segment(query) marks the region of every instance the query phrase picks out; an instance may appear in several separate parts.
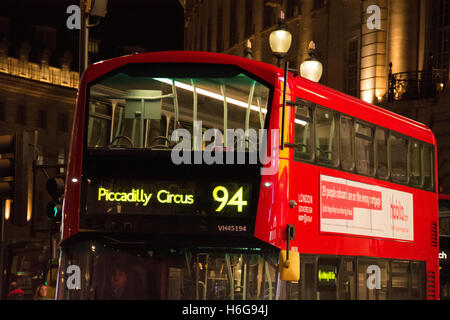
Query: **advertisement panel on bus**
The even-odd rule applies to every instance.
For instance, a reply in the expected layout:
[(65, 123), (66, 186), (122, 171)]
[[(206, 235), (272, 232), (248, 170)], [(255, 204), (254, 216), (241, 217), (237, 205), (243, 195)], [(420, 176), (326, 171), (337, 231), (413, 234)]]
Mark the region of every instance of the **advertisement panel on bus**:
[(414, 213), (413, 202), (413, 194), (397, 190), (382, 187), (324, 175), (320, 175), (320, 230), (323, 232), (329, 232), (408, 241), (414, 241), (413, 217)]

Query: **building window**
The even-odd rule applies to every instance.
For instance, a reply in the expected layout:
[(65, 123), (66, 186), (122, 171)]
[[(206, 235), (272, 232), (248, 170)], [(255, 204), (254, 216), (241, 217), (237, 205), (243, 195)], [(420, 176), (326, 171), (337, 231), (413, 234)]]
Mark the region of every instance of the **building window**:
[(358, 39), (350, 40), (348, 47), (347, 80), (347, 93), (355, 97), (358, 97), (358, 55), (359, 43)]
[(58, 131), (63, 132), (68, 132), (69, 130), (68, 126), (69, 126), (68, 114), (66, 113), (60, 113), (59, 115), (58, 113), (58, 118), (57, 125)]
[(450, 0), (440, 0), (440, 9), (439, 32), (439, 50), (437, 60), (437, 67), (441, 69), (448, 69), (449, 65), (450, 53)]
[(204, 31), (203, 26), (204, 25), (200, 26), (200, 35), (197, 39), (197, 50), (200, 51), (204, 50), (203, 43), (203, 39)]
[(210, 15), (208, 18), (207, 36), (207, 51), (212, 51), (212, 20)]
[(439, 32), (439, 48), (438, 63), (437, 67), (441, 69), (448, 69), (449, 65), (450, 51), (450, 27), (449, 29), (445, 28), (446, 29), (441, 29)]
[(267, 4), (265, 4), (263, 10), (263, 29), (269, 28), (271, 26), (275, 24), (275, 19), (273, 7)]
[(38, 110), (37, 121), (37, 127), (42, 129), (46, 129), (47, 127), (47, 112), (48, 111), (40, 109), (42, 110)]
[(4, 45), (0, 45), (0, 70), (7, 71), (8, 69), (8, 53), (7, 55), (8, 50), (4, 48)]
[(254, 32), (253, 27), (253, 1), (251, 0), (246, 0), (245, 3), (245, 33), (245, 38), (247, 38), (251, 36)]
[(237, 24), (236, 17), (237, 13), (236, 6), (237, 1), (231, 1), (230, 4), (230, 23), (229, 42), (229, 47), (231, 47), (235, 44), (236, 44), (238, 40), (237, 29)]
[(89, 40), (88, 47), (88, 49), (89, 53), (98, 54), (99, 50), (99, 44), (97, 40)]
[(324, 7), (325, 7), (325, 6), (327, 2), (327, 0), (314, 0), (313, 6), (313, 10), (318, 10)]
[(16, 123), (24, 125), (26, 124), (26, 106), (24, 105), (19, 105), (17, 106)]
[(0, 121), (6, 121), (6, 104), (4, 100), (0, 100)]
[(301, 15), (301, 5), (299, 0), (287, 0), (286, 3), (286, 19), (288, 19), (294, 17), (298, 15)]
[(222, 52), (224, 47), (223, 42), (223, 10), (220, 6), (218, 9), (217, 16), (217, 52)]
[[(67, 162), (65, 160), (65, 155), (66, 153), (64, 148), (60, 148), (58, 151), (58, 158), (57, 163), (61, 165), (63, 165)], [(64, 174), (64, 167), (62, 167), (58, 169), (60, 174)]]
[(50, 72), (49, 65), (47, 61), (41, 61), (40, 72), (40, 80), (45, 81), (50, 81)]
[(450, 0), (440, 0), (440, 26), (442, 27), (446, 26), (450, 26)]

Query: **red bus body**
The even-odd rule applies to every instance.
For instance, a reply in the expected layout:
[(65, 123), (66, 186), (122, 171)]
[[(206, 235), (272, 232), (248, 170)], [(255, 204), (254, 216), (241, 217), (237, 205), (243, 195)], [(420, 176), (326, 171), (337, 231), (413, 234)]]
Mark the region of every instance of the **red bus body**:
[[(306, 254), (341, 256), (373, 257), (389, 259), (422, 261), (426, 263), (426, 298), (431, 299), (439, 299), (439, 279), (438, 242), (433, 233), (438, 223), (438, 200), (436, 182), (433, 191), (429, 191), (323, 166), (302, 162), (294, 161), (294, 148), (285, 147), (277, 151), (279, 171), (273, 175), (262, 175), (261, 180), (253, 236), (279, 249), (286, 249), (286, 224), (295, 225), (295, 239), (290, 242), (291, 249), (299, 251), (301, 255)], [(219, 54), (185, 51), (136, 54), (97, 63), (89, 67), (82, 76), (76, 105), (70, 150), (63, 212), (62, 245), (70, 241), (75, 236), (83, 232), (79, 226), (81, 195), (82, 164), (84, 153), (87, 84), (110, 72), (128, 64), (139, 63), (192, 63), (234, 65), (274, 86), (269, 128), (281, 130), (281, 118), (283, 107), (283, 71), (273, 66), (244, 58)], [(321, 175), (397, 191), (412, 194), (414, 213), (412, 240), (405, 240), (321, 231), (320, 206)], [(419, 123), (305, 79), (289, 74), (287, 99), (292, 101), (297, 97), (375, 125), (378, 125), (432, 145), (436, 154), (436, 141), (430, 129)], [(285, 133), (284, 142), (294, 143), (294, 108), (288, 104), (285, 109)], [(297, 206), (290, 205), (291, 200), (296, 201)], [(436, 159), (433, 167), (438, 168)], [(435, 181), (437, 181), (437, 169), (435, 172)]]

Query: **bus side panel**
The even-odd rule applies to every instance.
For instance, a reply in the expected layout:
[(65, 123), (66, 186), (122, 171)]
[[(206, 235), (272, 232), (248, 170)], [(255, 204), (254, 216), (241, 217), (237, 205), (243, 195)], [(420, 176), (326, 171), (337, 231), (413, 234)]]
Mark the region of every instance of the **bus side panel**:
[[(68, 165), (65, 188), (65, 192), (63, 208), (62, 229), (61, 240), (63, 241), (78, 232), (79, 226), (80, 205), (81, 179), (83, 152), (83, 147), (84, 135), (86, 89), (84, 86), (80, 85), (77, 98), (75, 111), (72, 131)], [(84, 83), (83, 78), (79, 83)], [(86, 73), (82, 75), (84, 79)]]
[[(288, 192), (290, 172), (289, 171), (290, 167), (289, 160), (280, 158), (284, 154), (290, 154), (280, 150), (279, 146), (270, 146), (272, 140), (271, 138), (274, 134), (280, 137), (281, 106), (282, 93), (277, 87), (274, 91), (273, 106), (271, 111), (267, 142), (267, 146), (276, 149), (270, 150), (272, 157), (276, 158), (271, 167), (268, 171), (270, 164), (264, 165), (266, 172), (262, 172), (260, 189), (257, 212), (256, 216), (254, 236), (257, 238), (281, 249), (286, 247), (286, 213), (288, 209), (288, 202), (287, 198)], [(266, 156), (270, 153), (266, 151)]]
[[(289, 199), (297, 201), (297, 207), (288, 209), (289, 213), (285, 223), (294, 223), (296, 230), (296, 236), (291, 248), (304, 254), (342, 255), (386, 258), (391, 259), (426, 261), (427, 283), (427, 298), (432, 299), (438, 298), (439, 294), (438, 285), (439, 281), (438, 244), (436, 229), (438, 220), (438, 206), (435, 193), (360, 176), (327, 168), (320, 167), (309, 164), (292, 161), (291, 174), (289, 178)], [(327, 232), (321, 231), (321, 203), (320, 184), (321, 174), (330, 177), (343, 179), (349, 183), (358, 182), (367, 185), (373, 185), (399, 192), (412, 194), (413, 204), (413, 240), (409, 241), (389, 238), (369, 236), (362, 234), (352, 234)], [(393, 215), (392, 210), (389, 209), (390, 203), (382, 204), (388, 207), (388, 214)]]
[(302, 164), (292, 161), (291, 164), (291, 170), (289, 194), (289, 199), (296, 202), (296, 207), (291, 206), (288, 211), (288, 223), (295, 225), (295, 232), (296, 236), (292, 244), (294, 250), (305, 253), (311, 250), (315, 253), (325, 252), (329, 252), (328, 243), (316, 246), (314, 243), (317, 239), (319, 228), (318, 204), (319, 200), (317, 191), (319, 187), (317, 178), (318, 172), (318, 167), (308, 164)]
[(279, 248), (284, 249), (286, 245), (286, 226), (287, 222), (286, 213), (289, 211), (287, 198), (289, 175), (289, 165), (288, 160), (280, 159), (279, 164), (279, 170), (277, 175), (271, 176), (262, 176), (260, 190), (256, 220), (255, 225), (255, 231), (254, 236), (259, 239)]

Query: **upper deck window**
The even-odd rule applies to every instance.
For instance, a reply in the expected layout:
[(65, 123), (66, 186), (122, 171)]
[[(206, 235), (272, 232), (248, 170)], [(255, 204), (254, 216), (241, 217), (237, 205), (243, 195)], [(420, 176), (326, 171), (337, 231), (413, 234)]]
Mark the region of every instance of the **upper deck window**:
[(316, 109), (315, 135), (316, 143), (316, 157), (320, 163), (332, 166), (337, 166), (339, 162), (339, 143), (337, 121), (337, 115), (332, 110), (318, 107)]
[(353, 156), (354, 152), (353, 133), (353, 118), (343, 115), (341, 115), (340, 124), (340, 142), (341, 166), (343, 170), (349, 171), (353, 171), (354, 167), (354, 160)]
[(390, 145), (391, 163), (391, 177), (394, 182), (403, 183), (408, 183), (407, 169), (408, 147), (408, 141), (407, 137), (398, 136), (392, 133), (390, 137), (390, 142), (389, 147)]
[(421, 145), (419, 142), (411, 140), (410, 143), (409, 151), (410, 153), (409, 157), (410, 161), (409, 162), (409, 172), (410, 182), (413, 186), (420, 187), (422, 186), (421, 167)]
[(302, 102), (297, 106), (295, 108), (295, 143), (294, 156), (296, 160), (302, 160), (311, 161), (313, 158), (313, 154), (312, 133), (313, 123), (312, 112), (313, 104), (305, 100), (300, 99), (299, 102)]
[(284, 144), (294, 148), (294, 161), (309, 162), (328, 167), (334, 167), (341, 170), (375, 178), (420, 188), (432, 191), (435, 186), (435, 165), (434, 145), (430, 144), (374, 124), (336, 111), (300, 98), (296, 96), (295, 103), (295, 114), (294, 129), (295, 137), (294, 144)]
[(422, 163), (423, 179), (423, 187), (429, 189), (433, 189), (434, 185), (434, 165), (435, 161), (434, 158), (434, 151), (433, 146), (428, 144), (424, 144), (422, 150), (422, 159), (423, 159)]
[(374, 128), (370, 125), (357, 122), (355, 126), (355, 138), (356, 160), (356, 169), (357, 173), (365, 175), (373, 175), (374, 171), (374, 150), (373, 146), (374, 134)]
[(377, 127), (375, 133), (375, 141), (376, 149), (375, 147), (376, 157), (376, 174), (378, 178), (387, 179), (389, 176), (389, 167), (387, 146), (388, 132), (385, 128)]
[[(87, 147), (160, 148), (172, 147), (179, 141), (172, 134), (175, 129), (186, 129), (191, 135), (193, 149), (200, 150), (213, 142), (221, 146), (228, 148), (238, 145), (238, 128), (247, 134), (255, 133), (258, 137), (258, 129), (264, 129), (270, 91), (268, 87), (249, 76), (239, 69), (232, 66), (199, 64), (179, 64), (131, 64), (120, 69), (89, 86), (88, 106), (89, 116), (87, 135)], [(203, 135), (207, 129), (214, 129), (215, 134), (207, 139), (206, 143)], [(234, 130), (233, 141), (228, 141), (226, 134), (227, 130)]]

